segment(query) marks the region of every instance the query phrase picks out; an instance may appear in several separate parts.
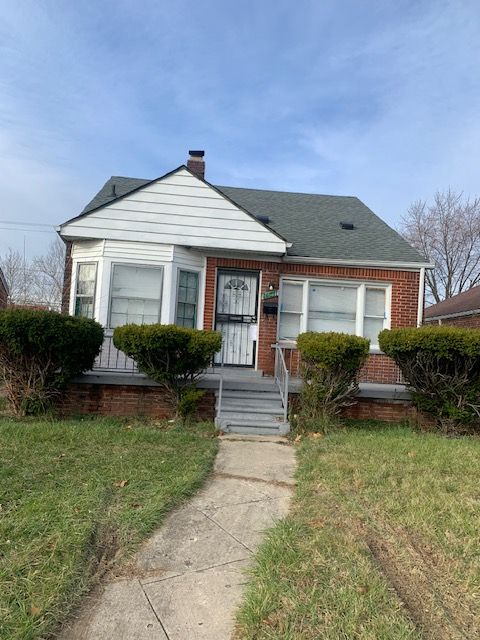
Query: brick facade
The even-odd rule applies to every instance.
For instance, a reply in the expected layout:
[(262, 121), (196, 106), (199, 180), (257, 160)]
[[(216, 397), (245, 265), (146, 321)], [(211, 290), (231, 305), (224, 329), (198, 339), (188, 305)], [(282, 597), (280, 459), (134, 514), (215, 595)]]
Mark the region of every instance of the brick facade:
[[(279, 262), (209, 257), (207, 261), (204, 318), (204, 329), (212, 329), (214, 325), (216, 274), (218, 268), (233, 268), (259, 271), (261, 275), (261, 293), (267, 292), (270, 283), (274, 288), (278, 288), (282, 276), (368, 281), (390, 283), (392, 288), (391, 328), (417, 326), (419, 279), (419, 272), (359, 267), (347, 267), (324, 265), (292, 264)], [(277, 341), (277, 317), (264, 315), (260, 309), (258, 321), (257, 368), (269, 375), (273, 374), (274, 364), (274, 352), (271, 345)], [(400, 376), (398, 369), (390, 359), (381, 354), (371, 355), (361, 374), (361, 380), (366, 382), (389, 383), (393, 384), (399, 382)], [(289, 348), (286, 352), (287, 367), (294, 376), (298, 371), (298, 351)]]
[(69, 312), (70, 295), (72, 274), (72, 268), (73, 262), (72, 257), (73, 241), (65, 241), (65, 256), (64, 277), (62, 293), (62, 300), (61, 309), (62, 313), (68, 314)]
[(6, 307), (7, 305), (8, 298), (8, 294), (3, 282), (2, 278), (0, 276), (0, 309)]
[[(172, 408), (165, 400), (165, 394), (159, 386), (77, 383), (71, 383), (63, 395), (57, 406), (58, 411), (61, 415), (68, 416), (91, 414), (110, 416), (123, 416), (148, 417), (160, 419), (172, 418)], [(201, 419), (213, 421), (215, 414), (215, 397), (213, 391), (208, 390), (199, 403), (198, 414)]]

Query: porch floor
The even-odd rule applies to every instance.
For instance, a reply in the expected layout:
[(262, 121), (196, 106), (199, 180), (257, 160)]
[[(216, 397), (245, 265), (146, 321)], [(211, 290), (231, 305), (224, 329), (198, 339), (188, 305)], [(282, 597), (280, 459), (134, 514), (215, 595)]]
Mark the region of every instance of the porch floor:
[[(271, 387), (274, 377), (265, 375), (261, 371), (229, 367), (225, 367), (222, 374), (219, 368), (213, 368), (208, 370), (198, 384), (199, 388), (210, 389), (218, 389), (221, 375), (223, 375), (224, 382), (228, 382), (230, 387), (233, 383), (243, 388), (250, 385), (254, 388), (259, 389)], [(97, 384), (147, 386), (157, 386), (156, 383), (143, 374), (139, 373), (95, 370), (78, 377), (75, 382), (90, 384)], [(406, 386), (401, 384), (392, 384), (370, 383), (360, 382), (358, 397), (394, 400), (407, 400), (411, 397)], [(297, 393), (301, 390), (302, 380), (297, 377), (289, 377), (289, 393)]]

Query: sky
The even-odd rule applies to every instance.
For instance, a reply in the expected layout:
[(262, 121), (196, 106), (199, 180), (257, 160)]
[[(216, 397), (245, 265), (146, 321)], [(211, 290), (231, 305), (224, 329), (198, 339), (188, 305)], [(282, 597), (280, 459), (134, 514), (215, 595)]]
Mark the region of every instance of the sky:
[(157, 0), (77, 2), (73, 0), (3, 0), (0, 16), (0, 256), (10, 247), (39, 255), (55, 237), (54, 226), (77, 214), (112, 174), (153, 179), (186, 162), (189, 149), (205, 149), (206, 179), (214, 184), (358, 196), (390, 225), (397, 226), (412, 200), (431, 198), (436, 190), (451, 187), (471, 195), (480, 194), (480, 3), (476, 0), (237, 0), (167, 1)]

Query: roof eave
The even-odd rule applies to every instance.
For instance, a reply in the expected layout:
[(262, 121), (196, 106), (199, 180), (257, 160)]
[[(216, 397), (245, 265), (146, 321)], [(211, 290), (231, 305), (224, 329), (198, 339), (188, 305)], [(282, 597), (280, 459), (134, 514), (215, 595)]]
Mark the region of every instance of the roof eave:
[(423, 268), (433, 269), (435, 265), (431, 263), (425, 262), (393, 261), (372, 260), (319, 258), (304, 256), (287, 256), (283, 257), (285, 262), (294, 263), (301, 263), (347, 266), (355, 266), (375, 268), (405, 269), (410, 270), (419, 270)]

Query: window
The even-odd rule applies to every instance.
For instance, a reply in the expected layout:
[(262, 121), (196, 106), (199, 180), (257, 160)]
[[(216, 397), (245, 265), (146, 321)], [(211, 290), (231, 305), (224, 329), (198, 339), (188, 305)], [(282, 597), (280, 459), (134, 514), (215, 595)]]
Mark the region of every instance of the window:
[(197, 272), (192, 272), (180, 270), (179, 275), (177, 299), (176, 324), (180, 326), (192, 328), (196, 328), (198, 297), (198, 286), (199, 276)]
[(96, 283), (96, 277), (97, 267), (96, 263), (79, 263), (77, 270), (76, 290), (74, 315), (90, 318), (94, 318), (94, 302)]
[(331, 286), (312, 283), (309, 287), (308, 321), (307, 326), (308, 330), (322, 332), (334, 331), (351, 334), (355, 334), (356, 326), (357, 287), (337, 286)]
[(377, 285), (371, 286), (364, 283), (331, 283), (323, 281), (306, 281), (282, 280), (279, 328), (279, 339), (294, 341), (300, 332), (313, 331), (323, 332), (334, 331), (363, 336), (369, 339), (373, 348), (378, 348), (378, 333), (387, 326), (387, 310), (389, 306), (390, 285)]
[(284, 281), (282, 286), (281, 307), (279, 331), (280, 339), (289, 340), (295, 340), (297, 336), (301, 331), (303, 315), (303, 292), (304, 286), (303, 282)]
[(151, 324), (159, 322), (160, 314), (162, 293), (163, 267), (150, 267), (131, 265), (118, 265), (113, 265), (110, 306), (110, 328), (132, 323), (137, 324)]

